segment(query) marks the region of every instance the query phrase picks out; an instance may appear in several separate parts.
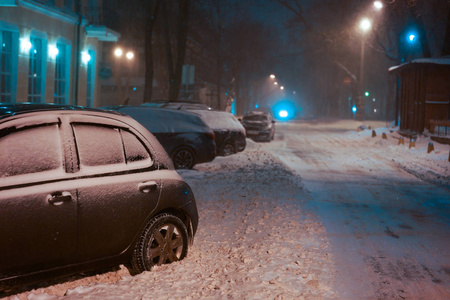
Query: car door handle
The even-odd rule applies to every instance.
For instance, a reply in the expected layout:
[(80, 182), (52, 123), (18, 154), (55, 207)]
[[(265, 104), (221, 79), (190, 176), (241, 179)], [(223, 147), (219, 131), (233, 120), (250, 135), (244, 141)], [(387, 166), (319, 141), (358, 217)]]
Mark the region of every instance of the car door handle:
[(67, 191), (63, 191), (65, 192), (56, 192), (49, 195), (47, 195), (47, 200), (50, 204), (55, 205), (59, 205), (63, 203), (64, 202), (68, 202), (73, 200), (71, 193)]
[(157, 182), (153, 181), (147, 181), (149, 182), (144, 182), (139, 184), (138, 186), (140, 191), (143, 193), (149, 193), (149, 192), (157, 187)]

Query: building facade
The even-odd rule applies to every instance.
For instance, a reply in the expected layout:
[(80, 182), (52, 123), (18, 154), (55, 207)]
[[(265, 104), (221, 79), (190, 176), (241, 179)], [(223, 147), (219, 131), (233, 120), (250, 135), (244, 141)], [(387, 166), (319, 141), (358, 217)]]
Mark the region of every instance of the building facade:
[(80, 105), (91, 107), (99, 106), (100, 89), (98, 81), (98, 73), (105, 43), (117, 42), (119, 34), (105, 25), (105, 18), (102, 0), (0, 0), (0, 103), (16, 103), (20, 102), (49, 103)]

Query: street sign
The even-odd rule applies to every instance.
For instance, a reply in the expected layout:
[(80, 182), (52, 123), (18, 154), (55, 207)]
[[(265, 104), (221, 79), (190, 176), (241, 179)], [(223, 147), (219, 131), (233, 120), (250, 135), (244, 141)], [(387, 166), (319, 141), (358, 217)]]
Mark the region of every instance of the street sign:
[(351, 82), (352, 81), (351, 78), (347, 77), (345, 78), (344, 78), (343, 82), (345, 85), (349, 85)]

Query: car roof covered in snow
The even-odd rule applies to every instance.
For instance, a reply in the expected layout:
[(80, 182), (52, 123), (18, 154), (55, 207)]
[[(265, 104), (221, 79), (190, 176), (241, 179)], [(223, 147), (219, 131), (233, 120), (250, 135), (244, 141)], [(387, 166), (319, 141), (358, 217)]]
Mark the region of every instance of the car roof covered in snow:
[(43, 111), (65, 111), (63, 110), (70, 111), (81, 111), (100, 112), (105, 113), (105, 111), (98, 109), (81, 106), (69, 105), (63, 105), (48, 103), (30, 103), (24, 102), (22, 103), (18, 103), (14, 104), (8, 103), (0, 103), (0, 119), (10, 116), (26, 113), (32, 112)]
[(211, 128), (201, 119), (199, 115), (186, 111), (175, 110), (169, 109), (144, 106), (112, 106), (108, 107), (103, 107), (101, 109), (118, 111), (130, 116), (139, 122), (151, 132), (154, 133), (169, 133), (167, 132), (175, 133), (198, 132), (210, 132)]

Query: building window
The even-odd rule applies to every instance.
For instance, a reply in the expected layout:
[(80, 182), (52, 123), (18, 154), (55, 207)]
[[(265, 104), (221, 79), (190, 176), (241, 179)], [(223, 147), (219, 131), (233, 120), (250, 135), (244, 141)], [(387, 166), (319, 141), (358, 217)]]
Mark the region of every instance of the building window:
[(10, 31), (1, 31), (0, 40), (0, 102), (13, 102), (13, 63), (12, 59), (13, 45), (12, 47), (13, 39), (13, 33)]
[(41, 38), (32, 37), (30, 40), (32, 46), (29, 53), (29, 63), (28, 86), (28, 101), (31, 102), (40, 103), (42, 100), (42, 93), (43, 87), (42, 83), (43, 77), (43, 41)]
[(88, 51), (89, 57), (90, 58), (87, 64), (87, 80), (86, 101), (86, 106), (89, 107), (93, 107), (94, 105), (94, 101), (95, 81), (95, 51), (91, 50)]
[(61, 43), (57, 43), (58, 53), (56, 57), (55, 70), (55, 75), (54, 98), (54, 103), (61, 104), (67, 104), (66, 92), (67, 88), (67, 68), (68, 70), (67, 61), (67, 45)]

